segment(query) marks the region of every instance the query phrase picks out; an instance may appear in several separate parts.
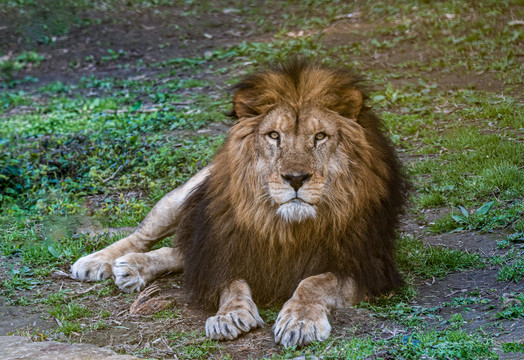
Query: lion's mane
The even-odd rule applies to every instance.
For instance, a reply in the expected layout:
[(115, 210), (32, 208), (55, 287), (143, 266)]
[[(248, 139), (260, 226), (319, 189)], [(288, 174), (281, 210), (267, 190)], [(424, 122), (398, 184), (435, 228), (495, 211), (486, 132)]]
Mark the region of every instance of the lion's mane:
[(348, 71), (321, 67), (298, 61), (293, 62), (250, 76), (236, 86), (236, 91), (244, 96), (243, 104), (253, 116), (242, 117), (232, 128), (225, 142), (216, 154), (211, 174), (190, 196), (185, 203), (175, 245), (180, 249), (185, 258), (184, 282), (194, 297), (209, 306), (217, 306), (221, 289), (235, 279), (244, 279), (251, 287), (254, 300), (261, 305), (282, 301), (289, 298), (300, 281), (309, 276), (330, 272), (342, 277), (352, 277), (355, 281), (360, 297), (377, 295), (401, 285), (402, 281), (393, 259), (395, 231), (404, 202), (407, 184), (401, 172), (401, 166), (392, 146), (381, 130), (381, 122), (366, 106), (362, 106), (356, 121), (350, 121), (339, 129), (342, 139), (340, 144), (347, 159), (347, 171), (344, 177), (327, 180), (331, 183), (325, 192), (323, 205), (318, 208), (316, 217), (299, 223), (288, 223), (276, 214), (276, 207), (265, 192), (267, 184), (262, 183), (256, 169), (261, 169), (255, 147), (258, 125), (267, 110), (284, 103), (299, 111), (303, 103), (313, 100), (330, 110), (345, 116), (355, 111), (354, 89), (361, 91), (358, 79)]

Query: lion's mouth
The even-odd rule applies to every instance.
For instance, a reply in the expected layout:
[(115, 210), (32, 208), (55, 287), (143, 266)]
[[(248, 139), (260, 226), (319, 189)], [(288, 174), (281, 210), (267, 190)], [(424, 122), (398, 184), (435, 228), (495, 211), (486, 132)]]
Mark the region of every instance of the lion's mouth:
[(281, 216), (285, 220), (289, 222), (301, 222), (308, 219), (312, 219), (316, 217), (316, 212), (315, 207), (311, 204), (297, 197), (279, 206), (277, 210), (277, 214)]

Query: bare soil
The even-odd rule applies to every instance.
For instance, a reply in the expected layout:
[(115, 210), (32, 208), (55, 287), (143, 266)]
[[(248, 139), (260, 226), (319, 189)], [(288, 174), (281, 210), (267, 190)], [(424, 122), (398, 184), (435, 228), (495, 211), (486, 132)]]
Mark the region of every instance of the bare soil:
[[(151, 68), (137, 69), (134, 65), (140, 58), (146, 63), (157, 62), (180, 57), (203, 56), (207, 51), (247, 41), (261, 41), (270, 37), (282, 26), (276, 15), (272, 30), (259, 29), (249, 17), (226, 11), (188, 16), (183, 15), (185, 8), (170, 7), (154, 10), (130, 11), (123, 8), (117, 19), (103, 19), (101, 23), (73, 29), (53, 44), (29, 44), (14, 31), (15, 23), (8, 20), (2, 33), (0, 48), (4, 53), (18, 53), (25, 49), (35, 50), (46, 58), (39, 67), (30, 68), (17, 75), (21, 78), (28, 75), (39, 78), (39, 86), (52, 81), (71, 83), (84, 76), (132, 77), (150, 74), (158, 70)], [(72, 297), (82, 295), (84, 304), (93, 309), (105, 309), (112, 314), (105, 320), (111, 324), (110, 328), (88, 331), (62, 340), (91, 343), (131, 354), (155, 345), (155, 351), (146, 355), (157, 358), (172, 358), (177, 349), (170, 348), (168, 339), (162, 334), (174, 331), (187, 332), (202, 331), (206, 319), (213, 314), (190, 302), (182, 287), (180, 275), (166, 275), (156, 282), (164, 294), (174, 298), (174, 306), (180, 310), (180, 317), (152, 322), (152, 316), (129, 315), (129, 308), (138, 295), (125, 295), (114, 289), (110, 297), (97, 297), (97, 291), (109, 284), (80, 283), (65, 276), (58, 275), (38, 288), (43, 297), (61, 289), (70, 289)], [(465, 328), (500, 332), (499, 341), (513, 341), (524, 338), (524, 322), (495, 321), (493, 314), (501, 310), (500, 296), (505, 293), (522, 292), (522, 284), (496, 281), (496, 270), (489, 268), (457, 272), (442, 279), (419, 280), (417, 286), (418, 294), (413, 303), (424, 308), (437, 308), (440, 316), (448, 319), (457, 309), (441, 305), (462, 294), (477, 292), (484, 298), (492, 300), (487, 304), (473, 304), (465, 317)], [(419, 222), (412, 214), (404, 219), (403, 231), (420, 236), (429, 244), (476, 252), (487, 258), (500, 252), (495, 243), (506, 235), (496, 233), (487, 235), (469, 232), (429, 236), (424, 227), (433, 215), (428, 213), (425, 221)], [(367, 334), (375, 338), (387, 338), (406, 331), (404, 327), (394, 322), (373, 317), (367, 309), (348, 309), (332, 314), (333, 335), (339, 337)], [(38, 333), (55, 328), (58, 323), (47, 314), (44, 305), (14, 306), (8, 304), (5, 298), (0, 297), (0, 335), (23, 332)], [(265, 328), (256, 330), (234, 341), (221, 342), (219, 353), (229, 353), (235, 359), (258, 358), (280, 352), (281, 348), (274, 344), (270, 323)], [(453, 88), (475, 84), (480, 88), (494, 89), (503, 85), (489, 74), (434, 74), (441, 88)], [(349, 29), (372, 27), (377, 25), (359, 21), (341, 20), (324, 29), (323, 41), (328, 47), (363, 40), (347, 33)], [(366, 67), (386, 67), (388, 63), (404, 61), (415, 56), (406, 47), (377, 58), (365, 58)], [(123, 50), (123, 55), (117, 59), (105, 62), (95, 60), (107, 54), (108, 49)], [(14, 260), (1, 259), (5, 266), (0, 266), (0, 280)], [(211, 133), (225, 132), (228, 127), (214, 126), (208, 129)], [(429, 58), (433, 54), (429, 51), (416, 54), (417, 58)], [(192, 76), (182, 70), (174, 69), (180, 77)], [(186, 346), (201, 340), (188, 339)], [(98, 319), (87, 319), (86, 326)], [(90, 56), (94, 56), (95, 61), (85, 61)], [(444, 326), (437, 322), (433, 325), (437, 328)], [(170, 43), (161, 48), (157, 45)]]

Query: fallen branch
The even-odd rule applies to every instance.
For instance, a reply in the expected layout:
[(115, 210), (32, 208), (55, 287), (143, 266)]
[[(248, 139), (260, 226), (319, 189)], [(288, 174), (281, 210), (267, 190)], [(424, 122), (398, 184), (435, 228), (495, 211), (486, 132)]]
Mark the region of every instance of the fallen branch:
[(108, 178), (104, 180), (101, 181), (104, 183), (106, 183), (114, 178), (119, 171), (123, 168), (123, 165), (120, 165), (116, 171)]

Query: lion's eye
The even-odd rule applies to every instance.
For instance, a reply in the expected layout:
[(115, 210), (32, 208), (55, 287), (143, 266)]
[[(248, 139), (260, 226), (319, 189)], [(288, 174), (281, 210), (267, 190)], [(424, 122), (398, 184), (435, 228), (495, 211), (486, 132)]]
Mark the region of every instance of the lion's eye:
[(277, 140), (281, 138), (280, 137), (279, 133), (275, 131), (272, 131), (267, 134), (271, 139)]
[(324, 140), (327, 136), (324, 132), (320, 132), (315, 135), (315, 139), (316, 143), (318, 141)]

